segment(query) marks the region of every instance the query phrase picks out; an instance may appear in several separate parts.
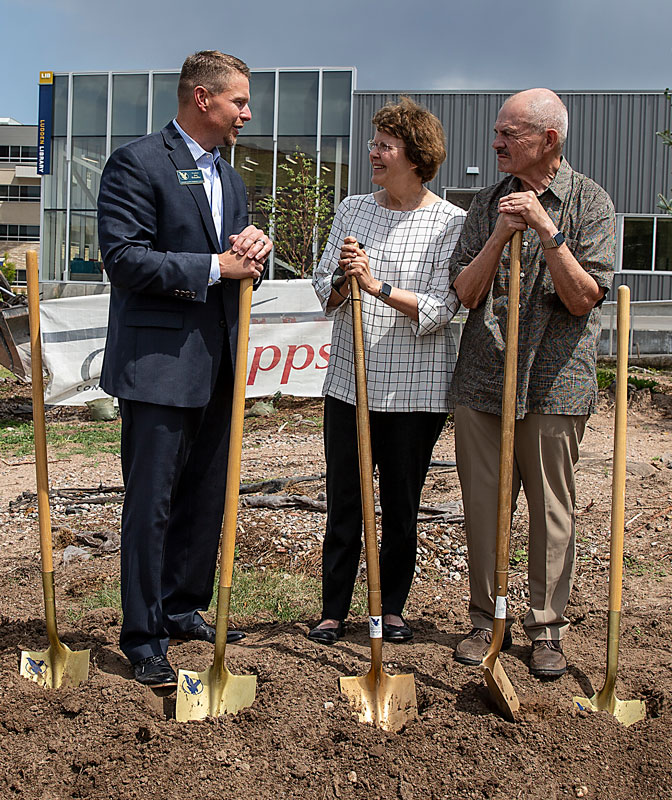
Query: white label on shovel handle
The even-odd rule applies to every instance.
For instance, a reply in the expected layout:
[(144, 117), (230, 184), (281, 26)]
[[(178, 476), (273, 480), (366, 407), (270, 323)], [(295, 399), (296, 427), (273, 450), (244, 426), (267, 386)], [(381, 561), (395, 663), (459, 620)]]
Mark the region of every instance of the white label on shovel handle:
[(378, 639), (382, 638), (382, 616), (369, 616), (369, 635), (371, 639)]
[(505, 596), (497, 596), (495, 604), (495, 611), (494, 615), (495, 619), (506, 619), (507, 597)]

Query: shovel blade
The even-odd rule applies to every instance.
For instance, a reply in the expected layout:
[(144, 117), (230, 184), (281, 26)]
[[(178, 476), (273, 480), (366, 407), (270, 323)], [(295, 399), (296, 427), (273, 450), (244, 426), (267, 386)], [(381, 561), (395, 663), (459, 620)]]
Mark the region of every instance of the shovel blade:
[(520, 704), (515, 691), (503, 668), (500, 663), (498, 658), (492, 659), (487, 659), (481, 664), (480, 668), (492, 698), (495, 702), (503, 716), (510, 722), (515, 722), (515, 713), (519, 710)]
[(256, 675), (234, 675), (224, 666), (221, 671), (212, 666), (207, 670), (199, 673), (179, 669), (176, 708), (176, 717), (177, 721), (201, 720), (207, 717), (218, 717), (227, 714), (233, 714), (254, 704), (256, 689)]
[(613, 693), (605, 699), (601, 699), (598, 692), (592, 698), (578, 697), (574, 697), (573, 701), (580, 710), (595, 711), (607, 711), (613, 715), (620, 723), (627, 727), (641, 720), (646, 718), (646, 706), (644, 702), (639, 700), (630, 700), (626, 701), (620, 700)]
[(75, 687), (87, 680), (91, 650), (73, 651), (66, 646), (59, 642), (60, 646), (56, 647), (52, 645), (45, 651), (21, 651), (20, 675), (46, 688), (58, 688), (62, 685)]
[(396, 732), (400, 730), (410, 721), (417, 717), (417, 703), (414, 678), (413, 674), (389, 675), (381, 670), (377, 675), (372, 670), (364, 677), (339, 677), (339, 689), (345, 695), (361, 722), (370, 724), (387, 731)]

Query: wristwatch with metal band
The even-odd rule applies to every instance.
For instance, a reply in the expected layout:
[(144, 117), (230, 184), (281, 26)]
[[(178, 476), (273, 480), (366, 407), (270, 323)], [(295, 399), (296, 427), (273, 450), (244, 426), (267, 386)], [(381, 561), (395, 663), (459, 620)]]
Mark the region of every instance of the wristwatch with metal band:
[(553, 236), (549, 239), (541, 242), (543, 250), (553, 249), (557, 248), (565, 242), (565, 238), (562, 232), (558, 232)]
[(392, 286), (384, 281), (380, 287), (379, 297), (385, 300), (389, 298), (392, 290)]

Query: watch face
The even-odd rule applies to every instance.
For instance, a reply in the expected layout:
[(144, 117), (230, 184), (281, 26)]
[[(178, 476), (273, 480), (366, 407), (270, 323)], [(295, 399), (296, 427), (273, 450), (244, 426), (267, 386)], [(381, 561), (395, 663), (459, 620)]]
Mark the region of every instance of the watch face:
[(380, 294), (385, 297), (389, 297), (391, 293), (392, 287), (387, 283), (383, 283), (381, 287)]

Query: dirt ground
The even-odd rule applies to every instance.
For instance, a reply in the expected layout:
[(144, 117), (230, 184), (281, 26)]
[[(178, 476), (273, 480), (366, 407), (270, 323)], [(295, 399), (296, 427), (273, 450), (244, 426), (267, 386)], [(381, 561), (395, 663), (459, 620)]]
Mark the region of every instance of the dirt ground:
[[(314, 645), (304, 636), (314, 618), (285, 622), (240, 616), (234, 621), (249, 633), (243, 644), (226, 648), (231, 672), (258, 676), (255, 705), (237, 715), (183, 724), (174, 719), (174, 696), (160, 697), (136, 684), (117, 646), (120, 618), (113, 608), (84, 609), (85, 598), (117, 581), (118, 552), (62, 564), (63, 553), (75, 530), (118, 531), (119, 504), (68, 507), (56, 502), (52, 511), (60, 634), (72, 650), (91, 648), (90, 679), (77, 689), (43, 690), (17, 674), (21, 649), (45, 649), (36, 510), (30, 501), (9, 504), (36, 485), (31, 459), (0, 459), (0, 785), (3, 796), (38, 800), (142, 798), (188, 800), (192, 798), (441, 800), (451, 798), (643, 800), (672, 797), (672, 382), (664, 393), (635, 392), (629, 415), (625, 559), (618, 697), (645, 700), (648, 718), (627, 729), (607, 713), (588, 714), (573, 706), (572, 695), (592, 695), (604, 681), (608, 584), (613, 406), (606, 392), (584, 438), (578, 474), (578, 557), (566, 649), (571, 668), (559, 681), (538, 681), (528, 671), (529, 646), (518, 623), (514, 628), (514, 646), (501, 660), (522, 704), (518, 722), (509, 724), (498, 715), (479, 672), (453, 662), (453, 647), (469, 629), (463, 528), (460, 523), (422, 522), (419, 570), (406, 612), (416, 636), (411, 644), (384, 647), (385, 670), (414, 674), (420, 714), (397, 735), (360, 724), (338, 692), (338, 676), (365, 674), (370, 663), (365, 617), (353, 617), (345, 638), (331, 649)], [(294, 475), (318, 475), (323, 468), (319, 402), (283, 400), (273, 417), (248, 420), (241, 471), (245, 480)], [(238, 545), (240, 567), (279, 568), (319, 575), (319, 551), (325, 516), (318, 511), (241, 508)], [(105, 455), (89, 459), (78, 456), (49, 463), (52, 488), (121, 484), (118, 456)], [(510, 592), (516, 613), (524, 614), (526, 591), (526, 517), (524, 500), (514, 516)], [(460, 500), (455, 469), (444, 467), (431, 470), (422, 502), (434, 504)], [(202, 670), (210, 664), (212, 648), (191, 642), (168, 651), (174, 667)], [(26, 389), (9, 381), (0, 400), (0, 418), (25, 413)], [(435, 460), (453, 459), (453, 430), (447, 426), (434, 453)], [(325, 486), (318, 480), (297, 486), (298, 492), (318, 499)]]

